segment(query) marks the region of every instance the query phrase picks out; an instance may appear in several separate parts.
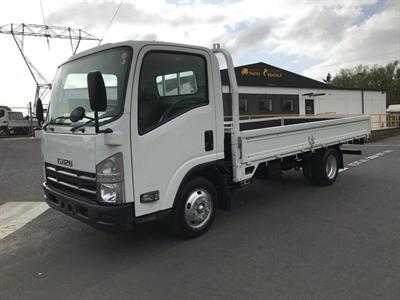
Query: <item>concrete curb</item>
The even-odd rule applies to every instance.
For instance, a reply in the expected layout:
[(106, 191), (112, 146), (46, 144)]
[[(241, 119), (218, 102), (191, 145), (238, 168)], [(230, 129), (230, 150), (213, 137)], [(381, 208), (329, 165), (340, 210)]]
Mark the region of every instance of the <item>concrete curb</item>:
[(386, 129), (376, 130), (372, 131), (370, 137), (369, 142), (373, 142), (379, 140), (380, 140), (393, 136), (400, 135), (400, 128), (389, 128), (391, 129)]

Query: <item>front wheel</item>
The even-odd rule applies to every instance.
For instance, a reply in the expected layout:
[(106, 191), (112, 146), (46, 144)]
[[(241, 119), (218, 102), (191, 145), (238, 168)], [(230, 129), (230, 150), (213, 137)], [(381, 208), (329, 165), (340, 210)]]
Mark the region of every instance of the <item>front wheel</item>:
[(213, 184), (207, 179), (203, 177), (196, 177), (187, 182), (178, 194), (176, 199), (172, 216), (173, 216), (173, 223), (176, 232), (179, 236), (187, 239), (197, 237), (208, 231), (212, 224), (215, 216), (216, 209), (217, 193)]
[(5, 127), (0, 127), (0, 136), (8, 136), (9, 134), (8, 128), (4, 126)]

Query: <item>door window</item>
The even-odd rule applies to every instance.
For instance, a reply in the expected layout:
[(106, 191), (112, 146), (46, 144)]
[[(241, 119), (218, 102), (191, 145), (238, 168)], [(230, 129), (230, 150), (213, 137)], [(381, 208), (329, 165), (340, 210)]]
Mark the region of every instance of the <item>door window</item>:
[(159, 96), (172, 96), (191, 95), (197, 93), (197, 86), (196, 77), (193, 71), (185, 71), (187, 72), (182, 72), (164, 75), (157, 76), (156, 80), (157, 82), (158, 92)]
[(138, 102), (138, 130), (141, 135), (195, 108), (208, 104), (208, 95), (206, 69), (206, 61), (202, 56), (193, 54), (152, 51), (145, 55), (141, 68), (139, 81)]
[(0, 118), (4, 117), (5, 115), (5, 111), (4, 110), (0, 110)]

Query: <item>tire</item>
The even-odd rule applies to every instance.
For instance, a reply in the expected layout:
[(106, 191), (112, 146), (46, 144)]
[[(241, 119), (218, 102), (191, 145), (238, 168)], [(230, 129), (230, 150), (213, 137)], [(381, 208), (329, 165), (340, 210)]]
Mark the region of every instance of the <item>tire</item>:
[(197, 237), (208, 231), (214, 221), (217, 205), (217, 193), (213, 184), (207, 179), (203, 177), (195, 177), (186, 183), (177, 195), (174, 205), (172, 216), (173, 227), (176, 234), (181, 238), (188, 239)]
[(8, 128), (6, 127), (0, 127), (0, 136), (3, 137), (8, 136), (9, 134)]
[(314, 179), (316, 184), (322, 186), (329, 186), (335, 182), (339, 173), (339, 156), (337, 150), (331, 148), (317, 154), (313, 163), (312, 170)]

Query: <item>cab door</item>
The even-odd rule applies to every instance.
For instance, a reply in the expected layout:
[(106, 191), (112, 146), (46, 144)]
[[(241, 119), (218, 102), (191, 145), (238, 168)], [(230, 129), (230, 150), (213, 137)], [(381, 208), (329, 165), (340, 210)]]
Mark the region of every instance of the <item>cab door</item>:
[(215, 140), (216, 118), (210, 58), (208, 52), (199, 49), (159, 46), (145, 46), (138, 55), (138, 63), (135, 73), (135, 80), (133, 92), (131, 134), (134, 194), (136, 217), (171, 208), (177, 191), (184, 176), (194, 167), (216, 160)]

